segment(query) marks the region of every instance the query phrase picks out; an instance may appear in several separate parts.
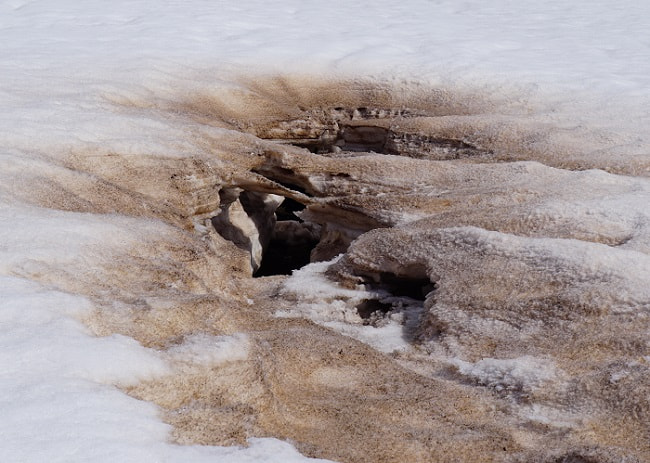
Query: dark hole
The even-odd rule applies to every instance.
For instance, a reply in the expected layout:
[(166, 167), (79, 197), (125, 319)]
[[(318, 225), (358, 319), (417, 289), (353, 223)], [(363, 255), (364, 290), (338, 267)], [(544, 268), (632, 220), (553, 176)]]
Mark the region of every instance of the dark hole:
[(318, 142), (313, 142), (309, 143), (291, 143), (295, 146), (309, 150), (311, 153), (318, 154), (324, 151), (327, 152), (326, 148), (324, 148), (323, 144)]
[(341, 145), (341, 149), (345, 151), (362, 152), (373, 151), (379, 153), (383, 152), (388, 139), (389, 133), (387, 129), (381, 127), (367, 126), (344, 126), (339, 135), (340, 139), (337, 143)]
[(569, 454), (561, 457), (554, 461), (557, 463), (598, 463), (596, 458), (587, 457), (574, 452)]
[(425, 300), (427, 294), (433, 290), (434, 286), (428, 278), (417, 278), (401, 277), (389, 272), (383, 272), (379, 274), (380, 286), (396, 296), (401, 296), (423, 301)]
[(369, 319), (373, 313), (378, 312), (385, 314), (391, 310), (392, 306), (391, 304), (384, 303), (374, 299), (366, 299), (356, 306), (359, 316), (364, 319)]
[(219, 191), (220, 204), (222, 208), (238, 199), (240, 192), (237, 188), (225, 188)]
[(254, 276), (258, 277), (276, 275), (290, 275), (292, 271), (301, 268), (310, 263), (310, 255), (312, 250), (317, 244), (318, 240), (302, 240), (297, 243), (284, 239), (272, 239), (269, 244), (264, 254), (261, 265)]
[[(243, 191), (239, 196), (239, 199), (243, 209), (250, 217), (254, 217), (258, 211), (263, 210), (265, 202), (265, 195), (260, 193), (247, 191)], [(261, 216), (259, 219), (263, 221), (264, 220)]]
[(292, 182), (291, 180), (296, 178), (296, 174), (290, 169), (274, 166), (275, 167), (253, 169), (252, 172), (259, 174), (289, 189), (308, 195), (306, 189)]
[(304, 210), (305, 206), (297, 201), (290, 198), (285, 198), (285, 199), (275, 212), (278, 221), (283, 221), (296, 220), (302, 222), (295, 213)]

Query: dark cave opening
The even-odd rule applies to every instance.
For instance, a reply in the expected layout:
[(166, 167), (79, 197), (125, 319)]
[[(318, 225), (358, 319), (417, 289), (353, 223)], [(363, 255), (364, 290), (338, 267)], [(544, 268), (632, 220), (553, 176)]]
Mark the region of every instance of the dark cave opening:
[(220, 211), (211, 221), (216, 231), (224, 238), (251, 254), (251, 262), (254, 277), (277, 275), (290, 275), (293, 271), (310, 263), (311, 253), (320, 241), (320, 226), (304, 222), (299, 216), (299, 212), (305, 209), (304, 205), (294, 199), (248, 191), (238, 188), (228, 188), (220, 192), (221, 204)]
[[(290, 238), (281, 234), (270, 241), (264, 253), (260, 268), (254, 273), (253, 277), (259, 277), (277, 275), (290, 275), (293, 271), (301, 268), (310, 263), (311, 259), (311, 251), (315, 248), (318, 243), (318, 239), (312, 237), (310, 232), (305, 234), (307, 235), (300, 239)], [(281, 221), (276, 225), (285, 225), (294, 221)]]
[(374, 314), (379, 313), (383, 316), (389, 312), (393, 307), (393, 305), (388, 303), (382, 302), (376, 299), (365, 299), (360, 303), (356, 305), (357, 312), (362, 319), (366, 320), (371, 318)]
[(387, 291), (395, 296), (406, 297), (416, 300), (424, 301), (428, 293), (435, 289), (435, 284), (431, 282), (428, 277), (411, 277), (399, 276), (390, 272), (381, 272), (379, 275), (379, 283), (377, 286)]
[(305, 205), (291, 198), (286, 198), (275, 211), (276, 221), (271, 238), (265, 249), (260, 267), (252, 276), (259, 277), (277, 275), (290, 275), (292, 271), (303, 267), (311, 262), (311, 252), (318, 244), (320, 240), (319, 227), (312, 224), (307, 224), (300, 218), (298, 213), (305, 209)]
[(305, 209), (304, 205), (290, 198), (285, 198), (284, 200), (276, 210), (275, 212), (277, 221), (297, 221), (301, 223), (304, 222), (296, 214), (296, 212), (299, 212)]
[(426, 275), (424, 269), (418, 265), (409, 267), (409, 276), (400, 275), (390, 272), (381, 272), (364, 277), (365, 285), (371, 288), (388, 294), (378, 298), (365, 299), (355, 306), (358, 314), (363, 320), (365, 324), (371, 324), (385, 317), (394, 310), (402, 310), (404, 306), (421, 306), (429, 293), (435, 290), (436, 286)]
[[(386, 271), (381, 271), (361, 274), (363, 283), (367, 288), (380, 291), (387, 293), (392, 297), (410, 298), (414, 301), (425, 301), (428, 294), (436, 289), (436, 283), (431, 281), (424, 266), (420, 264), (411, 264), (402, 266), (400, 274)], [(380, 307), (373, 303), (367, 307), (370, 308), (379, 309)], [(365, 306), (362, 310), (366, 310)]]
[(304, 205), (290, 198), (286, 198), (275, 212), (277, 222), (274, 228), (272, 237), (265, 250), (260, 268), (254, 273), (254, 277), (278, 275), (290, 275), (292, 271), (301, 268), (310, 263), (312, 250), (316, 247), (320, 240), (320, 236), (316, 227), (310, 224), (305, 224), (296, 213), (305, 209)]

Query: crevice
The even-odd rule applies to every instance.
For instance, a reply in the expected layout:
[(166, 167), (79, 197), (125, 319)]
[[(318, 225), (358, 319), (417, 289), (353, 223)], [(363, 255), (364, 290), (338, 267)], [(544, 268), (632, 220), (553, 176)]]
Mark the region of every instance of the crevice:
[(386, 146), (391, 133), (388, 129), (382, 127), (361, 125), (349, 126), (343, 125), (339, 133), (335, 144), (341, 151), (360, 152), (367, 152), (386, 153)]
[[(351, 108), (336, 107), (328, 110), (313, 110), (299, 118), (277, 122), (275, 126), (255, 131), (258, 137), (280, 143), (292, 145), (307, 149), (313, 153), (338, 155), (345, 154), (352, 156), (368, 152), (403, 156), (421, 159), (443, 160), (492, 157), (494, 152), (474, 145), (466, 140), (421, 134), (400, 128), (399, 120), (427, 115), (414, 112), (407, 109), (395, 109), (360, 107)], [(276, 172), (276, 177), (268, 177), (282, 183)]]
[(422, 159), (433, 158), (439, 160), (446, 160), (466, 158), (473, 158), (491, 156), (494, 154), (492, 150), (483, 150), (465, 141), (456, 139), (433, 137), (417, 134), (405, 133), (399, 134), (391, 133), (384, 146), (384, 151), (388, 154), (393, 154)]
[(365, 299), (355, 307), (360, 317), (365, 320), (371, 319), (375, 314), (380, 313), (382, 316), (388, 313), (393, 308), (392, 304), (380, 301), (376, 299)]
[(311, 262), (311, 253), (318, 243), (320, 238), (319, 228), (311, 224), (306, 224), (291, 220), (277, 221), (273, 236), (265, 252), (259, 270), (252, 276), (257, 277), (276, 275), (290, 275), (292, 271), (303, 267)]
[(285, 198), (284, 200), (276, 210), (275, 212), (277, 221), (297, 221), (301, 223), (305, 222), (295, 213), (302, 211), (306, 206), (290, 198)]
[(305, 209), (304, 205), (293, 199), (278, 195), (255, 192), (235, 187), (223, 189), (220, 193), (221, 204), (219, 213), (211, 219), (212, 224), (219, 235), (250, 254), (252, 275), (256, 277), (275, 275), (287, 275), (309, 263), (312, 251), (320, 241), (320, 226), (305, 222), (296, 214)]
[(260, 175), (290, 190), (301, 193), (305, 195), (310, 195), (314, 193), (310, 191), (309, 183), (306, 179), (301, 182), (299, 176), (291, 169), (279, 166), (273, 166), (265, 165), (251, 170), (252, 172)]
[(387, 272), (379, 272), (379, 278), (378, 287), (396, 296), (403, 297), (407, 297), (415, 300), (424, 301), (428, 293), (434, 289), (434, 284), (430, 281), (428, 277), (409, 277), (399, 276), (393, 273)]
[(359, 275), (364, 285), (373, 290), (384, 292), (396, 297), (402, 297), (409, 298), (415, 301), (424, 301), (429, 293), (435, 290), (436, 286), (427, 275), (426, 269), (419, 265), (412, 265), (399, 268), (399, 274), (387, 271), (382, 271), (375, 273), (368, 273), (363, 275)]
[(377, 295), (376, 297), (365, 299), (355, 306), (358, 315), (363, 320), (363, 324), (378, 327), (383, 326), (391, 320), (398, 320), (402, 325), (402, 336), (408, 343), (418, 343), (420, 339), (420, 328), (426, 299), (436, 288), (436, 284), (429, 279), (424, 266), (417, 265), (408, 265), (395, 270), (404, 272), (399, 274), (385, 271), (358, 276), (365, 287)]

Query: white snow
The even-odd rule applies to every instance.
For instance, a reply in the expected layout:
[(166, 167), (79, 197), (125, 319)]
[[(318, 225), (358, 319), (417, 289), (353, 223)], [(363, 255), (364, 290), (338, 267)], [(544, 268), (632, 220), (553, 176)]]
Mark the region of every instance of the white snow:
[(474, 363), (457, 360), (453, 362), (461, 375), (471, 378), (480, 384), (494, 389), (499, 392), (527, 392), (539, 386), (544, 382), (554, 379), (558, 374), (554, 365), (551, 361), (530, 356), (523, 356), (518, 358), (508, 359), (500, 359), (486, 358)]
[[(285, 293), (297, 297), (298, 301), (288, 310), (279, 310), (274, 314), (278, 317), (301, 317), (309, 319), (316, 323), (363, 342), (384, 353), (410, 350), (407, 331), (411, 328), (412, 321), (418, 318), (423, 308), (421, 303), (414, 301), (409, 305), (404, 298), (396, 298), (381, 290), (368, 290), (361, 288), (350, 289), (344, 288), (329, 280), (324, 274), (328, 267), (337, 262), (340, 256), (330, 261), (313, 263), (293, 272), (290, 278), (284, 282), (283, 289)], [(388, 304), (395, 302), (395, 307), (377, 324), (365, 325), (354, 306), (368, 299), (377, 300)]]
[[(169, 430), (153, 405), (132, 399), (115, 387), (164, 374), (170, 366), (160, 355), (123, 336), (93, 337), (79, 320), (94, 304), (80, 296), (60, 292), (29, 280), (47, 281), (48, 271), (92, 272), (91, 256), (106, 255), (134, 241), (134, 235), (125, 232), (127, 219), (100, 220), (91, 215), (46, 210), (30, 206), (30, 190), (48, 175), (63, 175), (48, 164), (72, 148), (114, 145), (126, 153), (154, 152), (162, 156), (182, 151), (181, 130), (164, 121), (111, 113), (106, 107), (113, 98), (129, 98), (137, 102), (194, 87), (209, 87), (232, 75), (263, 72), (342, 73), (413, 79), (451, 89), (479, 91), (518, 107), (529, 107), (566, 128), (588, 125), (621, 139), (620, 155), (647, 153), (650, 98), (650, 45), (647, 33), (650, 4), (634, 0), (572, 1), (451, 0), (361, 1), (336, 4), (311, 0), (265, 2), (260, 0), (157, 2), (150, 0), (83, 1), (59, 0), (6, 0), (0, 3), (0, 276), (0, 431), (4, 461), (127, 462), (164, 461), (294, 462), (305, 461), (290, 445), (273, 439), (252, 439), (250, 448), (182, 447), (166, 444)], [(469, 375), (491, 384), (534, 384), (551, 376), (551, 369), (528, 362), (499, 363), (495, 360), (460, 368)], [(243, 355), (246, 340), (238, 338), (218, 339), (197, 336), (173, 351), (200, 361), (217, 362)], [(645, 205), (631, 197), (630, 205), (617, 203), (590, 206), (580, 213), (601, 213), (628, 226), (636, 225)], [(368, 341), (385, 351), (400, 347), (400, 328), (393, 323)], [(320, 282), (313, 298), (328, 292)], [(133, 222), (134, 228), (147, 227), (146, 221)]]
[(205, 365), (216, 365), (230, 361), (245, 360), (248, 356), (248, 340), (246, 334), (240, 333), (230, 336), (215, 336), (203, 333), (197, 333), (185, 338), (183, 343), (168, 349), (166, 353), (171, 354), (173, 360), (180, 362)]
[(291, 277), (283, 284), (287, 291), (296, 293), (301, 292), (306, 287), (310, 288), (309, 296), (316, 301), (330, 302), (339, 299), (349, 299), (361, 301), (365, 298), (375, 297), (381, 294), (375, 292), (371, 292), (360, 288), (350, 289), (343, 288), (326, 278), (324, 274), (328, 267), (340, 260), (340, 255), (330, 261), (313, 263), (293, 272)]

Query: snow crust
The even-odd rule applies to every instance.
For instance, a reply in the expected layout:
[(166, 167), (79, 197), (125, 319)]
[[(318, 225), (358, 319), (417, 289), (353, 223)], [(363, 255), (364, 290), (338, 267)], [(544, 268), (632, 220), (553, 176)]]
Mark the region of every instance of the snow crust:
[(459, 373), (475, 380), (481, 384), (499, 391), (509, 391), (513, 390), (518, 392), (532, 389), (544, 382), (554, 379), (557, 375), (553, 362), (528, 356), (518, 358), (512, 359), (483, 359), (474, 363), (466, 362), (459, 360), (455, 361)]
[(167, 352), (177, 361), (205, 365), (217, 365), (224, 362), (242, 360), (248, 358), (248, 341), (245, 334), (240, 333), (232, 336), (214, 336), (206, 334), (195, 334), (186, 338), (182, 344), (170, 348)]
[[(305, 462), (291, 445), (272, 439), (252, 439), (249, 449), (168, 445), (169, 427), (161, 422), (155, 406), (129, 397), (116, 388), (166, 374), (174, 360), (215, 363), (246, 357), (246, 338), (195, 336), (170, 351), (169, 359), (125, 336), (94, 337), (81, 321), (94, 307), (94, 301), (49, 287), (51, 272), (93, 273), (95, 262), (164, 229), (156, 222), (50, 210), (36, 206), (38, 193), (50, 175), (65, 179), (63, 156), (80, 149), (111, 148), (135, 156), (146, 152), (171, 157), (193, 149), (167, 115), (144, 120), (137, 115), (107, 109), (118, 99), (140, 105), (153, 94), (159, 99), (198, 87), (227, 86), (231, 75), (279, 71), (345, 73), (418, 80), (457, 90), (479, 91), (508, 102), (501, 108), (524, 107), (569, 130), (584, 124), (601, 129), (604, 139), (614, 132), (622, 155), (647, 154), (650, 93), (650, 43), (646, 39), (650, 4), (632, 0), (591, 2), (540, 1), (362, 1), (340, 5), (306, 0), (216, 2), (90, 1), (81, 2), (7, 0), (0, 6), (0, 234), (0, 391), (3, 458), (7, 461), (123, 462), (164, 461)], [(627, 245), (635, 252), (648, 252), (647, 186), (635, 194), (569, 208), (558, 204), (542, 205), (533, 214), (604, 216), (611, 222), (640, 231)], [(552, 368), (522, 359), (459, 364), (459, 371), (488, 384), (533, 385), (552, 377)], [(581, 249), (594, 267), (615, 268), (617, 272), (640, 272), (635, 284), (647, 279), (647, 259), (609, 253), (586, 245)], [(368, 293), (329, 288), (317, 277), (321, 267), (315, 265), (297, 274), (288, 284), (309, 287), (315, 301), (331, 296), (363, 299)], [(356, 334), (386, 352), (405, 347), (400, 324), (392, 323), (380, 328), (358, 326)], [(559, 254), (575, 249), (562, 243), (545, 241), (535, 247), (552, 248)], [(619, 298), (634, 301), (636, 285)], [(323, 307), (308, 307), (309, 313), (323, 315)], [(643, 268), (628, 268), (630, 261), (643, 262)]]
[(327, 278), (324, 273), (331, 265), (337, 262), (338, 257), (330, 261), (313, 263), (293, 272), (292, 276), (284, 283), (283, 288), (288, 295), (298, 297), (298, 302), (289, 309), (276, 311), (275, 315), (279, 317), (303, 317), (367, 344), (382, 352), (388, 353), (409, 350), (409, 344), (405, 338), (405, 325), (408, 325), (409, 317), (414, 317), (423, 308), (417, 304), (405, 306), (389, 315), (380, 326), (364, 325), (362, 319), (354, 307), (366, 300), (371, 299), (390, 303), (394, 298), (384, 291), (376, 291), (361, 289), (349, 289), (341, 287)]
[[(354, 289), (345, 288), (335, 283), (324, 274), (329, 268), (340, 260), (340, 256), (329, 261), (313, 263), (295, 271), (283, 284), (283, 290), (286, 296), (298, 299), (289, 310), (279, 310), (274, 313), (278, 317), (302, 317), (369, 345), (381, 352), (392, 353), (411, 351), (410, 339), (424, 308), (421, 302), (409, 298), (395, 297), (386, 291), (367, 289), (360, 286)], [(391, 309), (381, 320), (364, 321), (355, 307), (368, 300), (381, 302)]]

